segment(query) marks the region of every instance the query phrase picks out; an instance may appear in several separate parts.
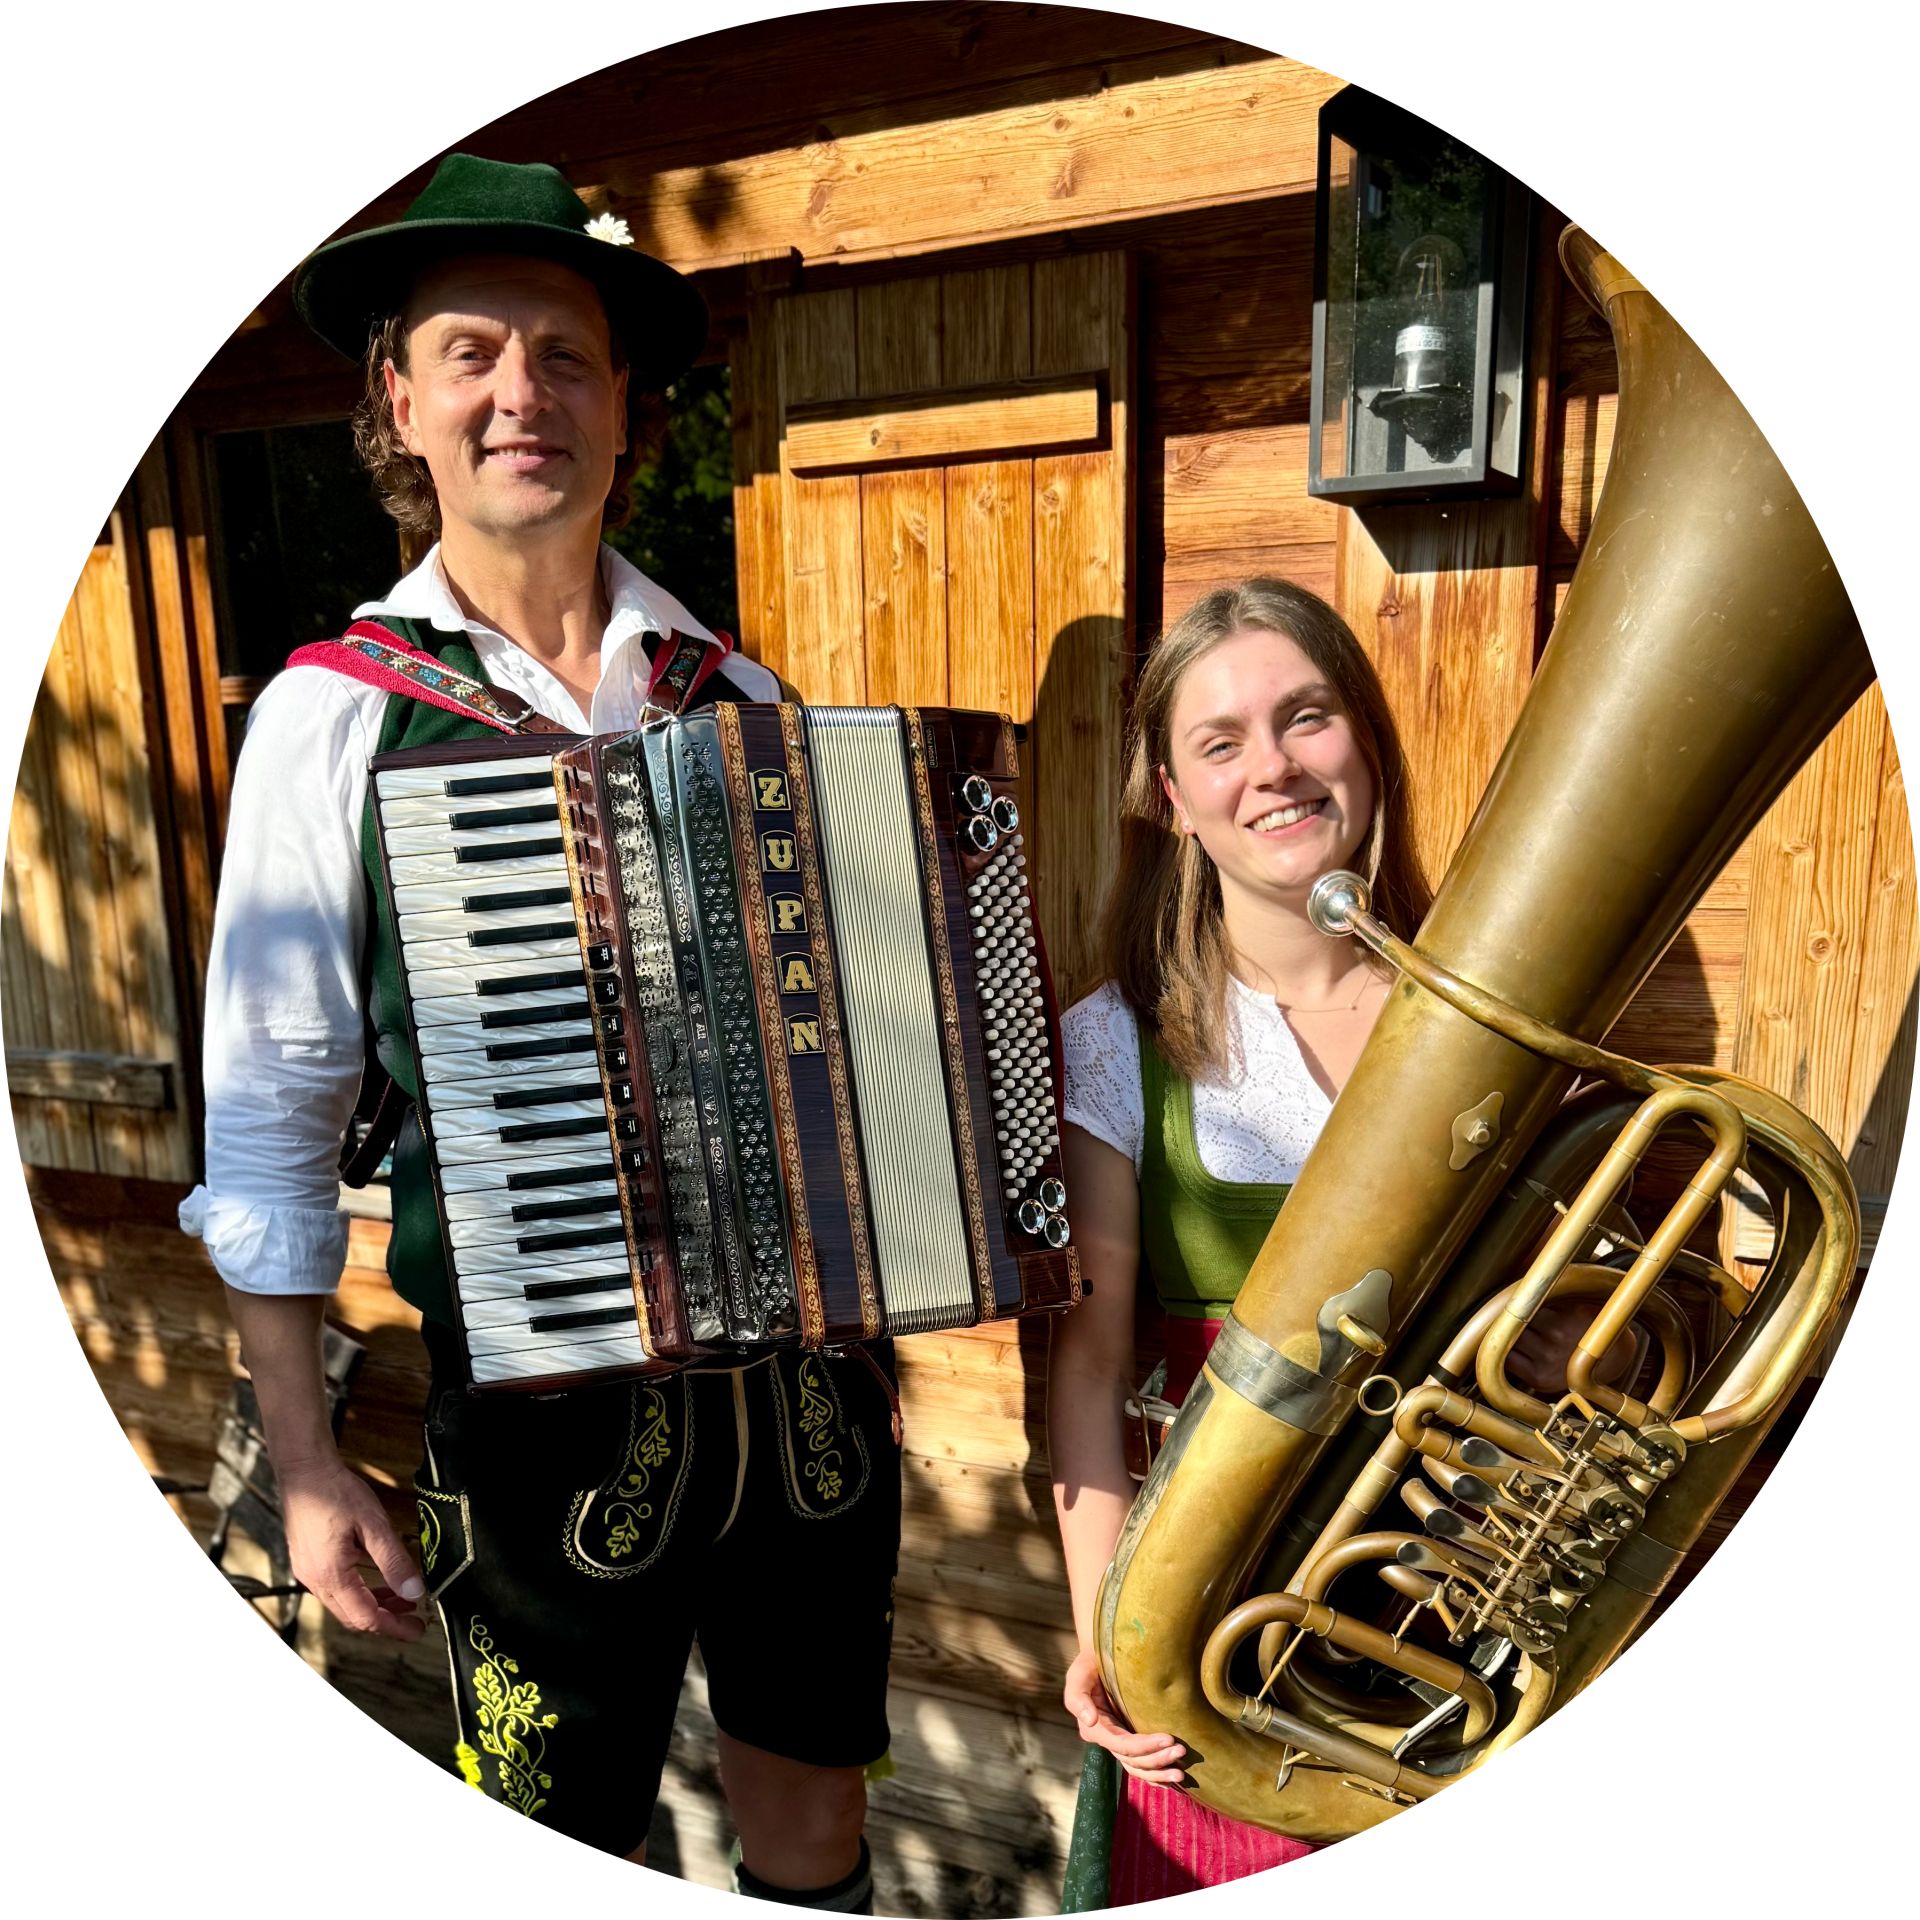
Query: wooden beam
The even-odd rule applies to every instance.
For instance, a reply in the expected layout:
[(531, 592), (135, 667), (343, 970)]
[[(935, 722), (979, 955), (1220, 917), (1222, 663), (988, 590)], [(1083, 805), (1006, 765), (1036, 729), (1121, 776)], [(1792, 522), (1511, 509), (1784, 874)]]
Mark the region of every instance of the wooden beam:
[(1045, 451), (1092, 449), (1103, 437), (1101, 382), (1091, 374), (1076, 373), (1052, 379), (1033, 379), (956, 394), (911, 393), (798, 406), (787, 417), (788, 460), (794, 472), (819, 472), (986, 456), (1005, 458)]
[[(1340, 84), (1329, 76), (1287, 59), (1241, 60), (1166, 74), (1149, 58), (1103, 68), (1085, 91), (938, 119), (905, 121), (886, 108), (828, 123), (804, 143), (661, 169), (644, 153), (613, 158), (601, 175), (610, 208), (629, 221), (637, 245), (685, 270), (724, 265), (769, 248), (796, 246), (809, 261), (891, 258), (1144, 215), (1269, 198), (1308, 190), (1314, 180), (1318, 109)], [(995, 210), (989, 228), (980, 226), (983, 208)]]
[(16, 1097), (64, 1100), (168, 1112), (174, 1105), (172, 1061), (109, 1053), (8, 1048), (4, 1056), (10, 1092)]

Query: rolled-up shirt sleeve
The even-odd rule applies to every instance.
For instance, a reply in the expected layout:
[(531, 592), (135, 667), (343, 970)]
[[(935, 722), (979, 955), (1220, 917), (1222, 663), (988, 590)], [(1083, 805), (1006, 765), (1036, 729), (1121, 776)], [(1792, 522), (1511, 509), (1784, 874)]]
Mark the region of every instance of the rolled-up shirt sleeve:
[(368, 902), (358, 836), (367, 785), (369, 704), (357, 685), (316, 667), (297, 667), (280, 675), (257, 701), (237, 764), (209, 964), (205, 1027), (206, 1181), (181, 1203), (180, 1226), (201, 1239), (222, 1279), (242, 1292), (308, 1294), (332, 1292), (345, 1264), (347, 1222), (338, 1209), (337, 1155), (360, 1082), (364, 1050), (360, 968)]

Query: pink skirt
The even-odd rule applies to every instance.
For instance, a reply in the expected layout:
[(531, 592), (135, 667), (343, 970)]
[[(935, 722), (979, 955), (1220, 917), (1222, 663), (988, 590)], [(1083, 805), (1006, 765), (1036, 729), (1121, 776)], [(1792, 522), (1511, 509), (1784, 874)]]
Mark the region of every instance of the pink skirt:
[[(1229, 1882), (1314, 1852), (1314, 1846), (1224, 1817), (1179, 1789), (1148, 1784), (1122, 1772), (1123, 1797), (1116, 1808), (1109, 1871), (1108, 1902), (1114, 1906), (1161, 1898)], [(1169, 1376), (1166, 1397), (1176, 1405), (1184, 1401), (1223, 1322), (1167, 1316), (1163, 1325)]]

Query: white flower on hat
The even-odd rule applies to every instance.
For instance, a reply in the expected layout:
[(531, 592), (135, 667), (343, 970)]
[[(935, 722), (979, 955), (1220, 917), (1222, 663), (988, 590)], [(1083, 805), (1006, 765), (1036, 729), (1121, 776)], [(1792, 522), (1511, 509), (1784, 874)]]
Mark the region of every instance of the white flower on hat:
[(584, 229), (586, 234), (596, 239), (622, 246), (632, 246), (633, 238), (628, 224), (624, 219), (609, 213), (603, 212), (587, 223)]

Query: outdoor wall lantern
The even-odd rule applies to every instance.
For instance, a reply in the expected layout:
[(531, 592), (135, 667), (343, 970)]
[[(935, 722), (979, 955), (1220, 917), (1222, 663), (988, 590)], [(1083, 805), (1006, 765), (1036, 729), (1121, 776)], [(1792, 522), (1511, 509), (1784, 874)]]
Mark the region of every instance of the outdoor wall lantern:
[(1327, 101), (1319, 116), (1309, 492), (1349, 504), (1494, 494), (1517, 489), (1523, 453), (1531, 193), (1436, 127), (1355, 86)]

